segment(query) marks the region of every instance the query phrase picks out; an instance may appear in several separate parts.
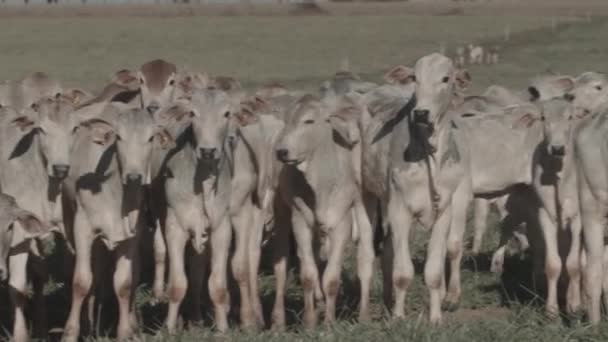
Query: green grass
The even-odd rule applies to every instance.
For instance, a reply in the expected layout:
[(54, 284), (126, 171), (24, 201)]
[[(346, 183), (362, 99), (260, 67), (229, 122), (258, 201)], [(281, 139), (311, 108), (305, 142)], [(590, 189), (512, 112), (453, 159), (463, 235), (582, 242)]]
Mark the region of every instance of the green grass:
[[(561, 25), (554, 31), (549, 28), (550, 18), (541, 17), (455, 16), (429, 17), (402, 16), (388, 17), (331, 17), (219, 17), (144, 19), (140, 18), (44, 19), (3, 19), (0, 23), (0, 52), (1, 78), (17, 78), (27, 70), (45, 70), (73, 85), (83, 85), (92, 89), (98, 88), (112, 71), (125, 67), (134, 67), (149, 59), (160, 57), (214, 74), (235, 75), (247, 85), (254, 85), (270, 79), (283, 81), (293, 86), (311, 89), (334, 72), (344, 57), (348, 55), (353, 70), (372, 80), (378, 80), (385, 70), (397, 63), (411, 64), (417, 57), (437, 49), (441, 41), (451, 46), (473, 40), (496, 41), (503, 45), (501, 63), (493, 67), (483, 66), (471, 68), (476, 90), (495, 83), (521, 87), (535, 74), (548, 70), (574, 74), (587, 70), (608, 71), (607, 20), (598, 18), (593, 21)], [(485, 256), (476, 259), (465, 257), (463, 276), (463, 293), (460, 311), (447, 314), (446, 324), (440, 328), (431, 328), (426, 324), (427, 294), (421, 275), (427, 233), (416, 231), (412, 251), (418, 271), (407, 296), (408, 319), (400, 322), (389, 322), (381, 304), (381, 280), (379, 271), (374, 280), (372, 295), (374, 323), (356, 325), (356, 277), (352, 257), (346, 262), (339, 304), (339, 322), (330, 328), (322, 327), (313, 331), (301, 331), (298, 319), (302, 309), (301, 292), (296, 276), (291, 274), (287, 295), (289, 327), (287, 332), (241, 332), (237, 328), (220, 337), (208, 326), (191, 328), (172, 338), (161, 330), (158, 334), (159, 339), (181, 341), (215, 340), (238, 341), (404, 341), (600, 341), (608, 339), (608, 324), (603, 324), (596, 331), (575, 319), (549, 320), (542, 313), (542, 299), (535, 295), (536, 289), (517, 277), (528, 274), (529, 261), (515, 258), (507, 263), (507, 283), (488, 271), (488, 257), (497, 244), (497, 231), (490, 227), (484, 248)], [(162, 321), (166, 307), (149, 305), (149, 289), (143, 285), (136, 299), (149, 327)], [(61, 286), (49, 286), (52, 313), (59, 325), (68, 308), (69, 298)], [(265, 272), (261, 277), (265, 310), (272, 306), (273, 278)], [(513, 32), (511, 42), (504, 43), (501, 36), (506, 23), (510, 23)], [(151, 340), (153, 335), (141, 333), (142, 339)]]

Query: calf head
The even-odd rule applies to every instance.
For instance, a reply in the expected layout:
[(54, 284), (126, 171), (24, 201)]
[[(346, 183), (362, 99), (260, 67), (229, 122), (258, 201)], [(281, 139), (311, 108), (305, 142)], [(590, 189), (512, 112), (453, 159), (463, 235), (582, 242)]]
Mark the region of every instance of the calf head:
[(565, 155), (572, 136), (573, 120), (574, 118), (572, 105), (564, 99), (560, 98), (555, 98), (541, 103), (541, 119), (543, 126), (544, 141), (546, 145), (548, 154), (556, 158), (563, 158)]
[(0, 193), (0, 280), (5, 281), (8, 275), (7, 261), (11, 248), (15, 243), (14, 238), (29, 238), (38, 236), (49, 231), (49, 227), (41, 222), (35, 215), (18, 207), (14, 198), (8, 195)]
[(81, 124), (91, 131), (92, 142), (104, 146), (116, 145), (117, 155), (121, 171), (121, 177), (124, 185), (141, 185), (150, 183), (150, 162), (151, 152), (154, 147), (169, 148), (172, 144), (173, 140), (164, 128), (157, 125), (154, 119), (143, 109), (135, 109), (116, 104), (109, 104), (99, 118), (89, 119)]
[(299, 165), (309, 160), (314, 153), (320, 149), (331, 149), (328, 144), (335, 143), (348, 148), (357, 143), (359, 139), (357, 121), (361, 113), (361, 108), (355, 99), (345, 96), (334, 99), (328, 103), (324, 103), (312, 95), (307, 95), (302, 98), (290, 109), (285, 127), (277, 145), (276, 154), (278, 160), (286, 164), (293, 165)]
[(177, 84), (177, 69), (174, 64), (158, 59), (146, 63), (142, 65), (137, 73), (137, 78), (140, 84), (141, 101), (141, 105), (149, 114), (153, 114), (160, 108), (169, 104), (173, 99)]
[(574, 80), (571, 76), (555, 75), (538, 76), (532, 80), (530, 85), (528, 88), (529, 100), (532, 102), (547, 100), (558, 97), (562, 97), (574, 88)]
[(228, 139), (235, 134), (234, 130), (238, 127), (234, 126), (235, 114), (239, 112), (238, 101), (230, 97), (226, 92), (216, 89), (206, 89), (193, 93), (190, 104), (190, 114), (194, 136), (197, 144), (196, 151), (198, 159), (205, 162), (214, 162), (219, 160), (224, 154), (225, 150), (228, 145)]
[(608, 79), (605, 74), (594, 72), (586, 72), (577, 77), (574, 87), (571, 91), (564, 96), (565, 100), (571, 101), (575, 109), (575, 115), (579, 118), (585, 117), (589, 115), (603, 112), (608, 109)]
[(470, 83), (471, 79), (468, 73), (464, 70), (459, 70), (455, 68), (451, 59), (440, 54), (435, 53), (421, 58), (417, 62), (414, 68), (414, 73), (413, 78), (416, 83), (416, 87), (415, 94), (416, 104), (412, 111), (410, 118), (411, 122), (418, 126), (422, 126), (432, 131), (434, 126), (440, 121), (450, 106), (457, 91), (462, 91), (466, 89)]
[(77, 116), (74, 114), (75, 106), (72, 98), (64, 96), (58, 96), (51, 98), (45, 98), (38, 101), (34, 104), (33, 109), (38, 115), (37, 127), (40, 134), (40, 142), (41, 150), (46, 162), (47, 172), (49, 176), (62, 180), (68, 176), (70, 168), (70, 153), (74, 139), (75, 134), (79, 124)]

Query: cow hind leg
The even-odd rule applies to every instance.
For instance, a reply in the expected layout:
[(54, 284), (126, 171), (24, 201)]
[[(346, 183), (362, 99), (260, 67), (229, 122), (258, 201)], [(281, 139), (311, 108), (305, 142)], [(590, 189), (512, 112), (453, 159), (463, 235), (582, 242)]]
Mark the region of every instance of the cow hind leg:
[(209, 289), (211, 299), (214, 305), (215, 313), (215, 322), (217, 330), (221, 332), (226, 332), (228, 328), (228, 314), (230, 307), (230, 298), (227, 286), (227, 273), (229, 253), (232, 235), (232, 230), (228, 220), (224, 219), (220, 226), (212, 230), (211, 237), (211, 273), (209, 279)]
[(476, 198), (474, 201), (474, 236), (473, 240), (472, 251), (473, 255), (477, 255), (480, 253), (484, 236), (487, 229), (487, 223), (489, 211), (490, 203), (486, 199)]
[(284, 205), (283, 201), (277, 198), (274, 203), (276, 207), (274, 211), (275, 216), (275, 220), (272, 243), (273, 257), (273, 269), (275, 277), (275, 298), (272, 313), (272, 330), (281, 330), (285, 328), (286, 321), (285, 316), (285, 291), (287, 283), (287, 275), (288, 259), (290, 251), (290, 234), (291, 228), (289, 208)]
[(200, 253), (194, 250), (192, 252), (189, 257), (190, 271), (188, 278), (190, 293), (191, 297), (190, 301), (189, 318), (192, 322), (202, 322), (202, 310), (201, 301), (203, 285), (206, 273), (206, 267), (208, 259), (208, 250), (206, 249)]
[(355, 204), (356, 215), (359, 222), (359, 240), (357, 254), (357, 264), (361, 290), (361, 295), (359, 313), (359, 322), (370, 320), (369, 302), (371, 281), (373, 274), (373, 266), (375, 257), (373, 244), (374, 234), (370, 221), (362, 204)]
[(447, 250), (450, 267), (450, 275), (447, 294), (445, 301), (447, 309), (451, 311), (455, 310), (458, 306), (461, 293), (461, 272), (460, 268), (463, 254), (463, 245), (466, 222), (466, 218), (468, 203), (470, 203), (470, 199), (464, 191), (458, 191), (454, 196), (452, 200), (452, 210), (451, 221), (447, 243)]
[(162, 298), (164, 293), (166, 260), (167, 248), (163, 235), (163, 233), (159, 222), (157, 222), (154, 233), (154, 262), (155, 266), (154, 271), (153, 296), (156, 301), (160, 301)]
[(30, 257), (30, 264), (32, 269), (33, 297), (34, 295), (33, 301), (35, 306), (33, 316), (33, 337), (37, 339), (47, 339), (48, 329), (46, 303), (46, 299), (44, 295), (44, 286), (49, 278), (47, 265), (44, 259), (40, 255), (37, 247), (34, 243), (35, 252)]
[(568, 274), (567, 305), (567, 311), (573, 314), (578, 312), (581, 307), (581, 262), (580, 258), (581, 250), (581, 232), (582, 228), (579, 219), (575, 219), (571, 225), (571, 242), (569, 251), (566, 262), (566, 267)]
[(265, 325), (258, 284), (258, 273), (260, 264), (261, 252), (261, 246), (264, 229), (264, 220), (263, 211), (254, 207), (253, 226), (249, 228), (251, 229), (250, 237), (248, 240), (248, 270), (251, 305), (253, 309), (253, 313), (258, 327), (264, 327)]
[(27, 268), (28, 252), (27, 249), (22, 253), (9, 256), (9, 268), (10, 272), (9, 277), (9, 294), (13, 307), (14, 312), (13, 333), (12, 339), (15, 341), (24, 342), (29, 340), (28, 335), (28, 330), (24, 313), (26, 301), (27, 281)]

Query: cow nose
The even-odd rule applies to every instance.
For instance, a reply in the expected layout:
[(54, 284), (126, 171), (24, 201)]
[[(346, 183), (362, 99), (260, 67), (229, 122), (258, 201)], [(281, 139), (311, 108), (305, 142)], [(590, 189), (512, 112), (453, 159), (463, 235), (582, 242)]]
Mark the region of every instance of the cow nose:
[(128, 184), (141, 184), (142, 179), (142, 175), (133, 173), (129, 174), (128, 173), (126, 178)]
[(575, 97), (575, 95), (568, 93), (564, 95), (564, 99), (570, 102), (574, 101)]
[(149, 114), (153, 114), (157, 112), (159, 108), (160, 107), (156, 104), (151, 104), (147, 106), (146, 109), (147, 110)]
[(413, 111), (414, 119), (415, 122), (420, 123), (429, 123), (429, 110), (419, 109), (417, 109)]
[(201, 160), (212, 160), (216, 159), (216, 154), (217, 148), (199, 148)]
[(562, 145), (555, 145), (551, 146), (551, 153), (552, 155), (560, 157), (565, 155), (565, 147)]
[(53, 176), (60, 179), (64, 179), (68, 176), (70, 168), (70, 166), (69, 165), (61, 164), (56, 164), (52, 166)]
[(280, 161), (286, 161), (288, 158), (288, 150), (286, 149), (278, 149), (276, 152), (277, 159)]

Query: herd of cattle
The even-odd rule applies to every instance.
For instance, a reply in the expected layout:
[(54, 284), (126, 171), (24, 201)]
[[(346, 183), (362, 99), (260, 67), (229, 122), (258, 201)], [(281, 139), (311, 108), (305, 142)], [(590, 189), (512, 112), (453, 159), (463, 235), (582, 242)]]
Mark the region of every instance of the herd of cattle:
[(500, 47), (497, 45), (484, 46), (471, 43), (464, 46), (459, 46), (455, 49), (453, 59), (456, 67), (462, 68), (466, 65), (479, 65), (484, 64), (491, 65), (499, 63), (500, 51)]
[[(41, 240), (64, 239), (72, 277), (70, 313), (63, 332), (65, 341), (76, 341), (81, 334), (81, 320), (94, 327), (97, 286), (108, 263), (112, 263), (114, 292), (118, 303), (117, 339), (128, 339), (136, 331), (138, 319), (133, 301), (145, 249), (154, 253), (154, 297), (169, 299), (166, 328), (175, 333), (181, 305), (188, 290), (194, 321), (201, 318), (201, 290), (208, 287), (218, 331), (227, 331), (231, 302), (227, 283), (230, 270), (239, 288), (240, 322), (245, 328), (265, 325), (259, 293), (258, 274), (263, 237), (271, 234), (276, 296), (272, 316), (272, 327), (285, 326), (284, 302), (290, 237), (295, 239), (305, 306), (302, 321), (307, 328), (317, 325), (316, 304), (324, 303), (324, 321), (333, 322), (346, 244), (356, 242), (360, 297), (359, 320), (370, 320), (369, 299), (374, 259), (374, 235), (382, 236), (382, 263), (385, 301), (395, 317), (404, 317), (404, 303), (414, 272), (409, 243), (412, 227), (418, 225), (430, 231), (424, 276), (429, 292), (429, 319), (434, 325), (442, 321), (442, 304), (457, 305), (461, 294), (460, 271), (467, 209), (474, 202), (476, 218), (473, 252), (479, 252), (489, 205), (498, 204), (505, 229), (511, 231), (494, 256), (493, 269), (501, 270), (508, 239), (519, 241), (520, 248), (539, 248), (547, 284), (546, 312), (558, 314), (558, 280), (565, 266), (567, 311), (586, 310), (591, 324), (599, 323), (602, 291), (608, 288), (608, 274), (604, 274), (604, 231), (608, 202), (608, 80), (605, 75), (589, 71), (576, 77), (553, 75), (539, 76), (521, 91), (491, 85), (481, 96), (465, 95), (472, 79), (450, 59), (437, 53), (421, 57), (413, 67), (398, 66), (386, 73), (384, 85), (366, 82), (349, 72), (339, 71), (314, 94), (288, 90), (277, 83), (247, 93), (235, 79), (178, 69), (175, 65), (159, 59), (144, 64), (137, 70), (116, 71), (108, 85), (96, 96), (78, 88), (66, 88), (42, 72), (0, 84), (0, 277), (9, 281), (14, 314), (13, 338), (20, 342), (30, 338), (24, 312), (29, 279), (37, 302), (33, 322), (34, 334), (45, 335), (42, 289), (47, 274)], [(101, 247), (111, 251), (113, 258), (95, 258)], [(446, 280), (446, 257), (451, 270)]]

